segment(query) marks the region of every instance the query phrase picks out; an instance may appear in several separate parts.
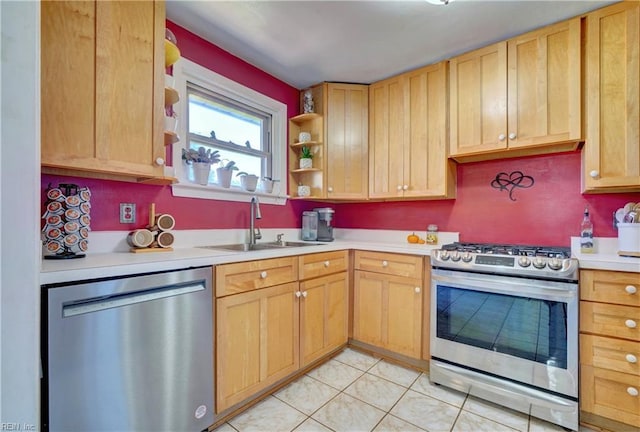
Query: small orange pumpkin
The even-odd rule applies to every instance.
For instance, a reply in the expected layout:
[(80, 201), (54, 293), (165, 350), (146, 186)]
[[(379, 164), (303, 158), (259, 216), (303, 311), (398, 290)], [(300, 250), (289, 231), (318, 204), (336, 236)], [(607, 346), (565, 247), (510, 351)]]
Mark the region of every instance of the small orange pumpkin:
[(410, 234), (407, 238), (408, 243), (412, 243), (414, 244), (419, 242), (419, 238), (415, 233)]

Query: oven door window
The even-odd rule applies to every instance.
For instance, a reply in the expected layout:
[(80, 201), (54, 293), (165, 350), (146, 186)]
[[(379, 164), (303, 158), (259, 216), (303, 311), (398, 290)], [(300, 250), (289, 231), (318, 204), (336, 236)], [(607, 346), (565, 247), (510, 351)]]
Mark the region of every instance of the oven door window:
[(456, 288), (437, 285), (437, 337), (443, 339), (505, 354), (565, 369), (567, 368), (567, 303)]

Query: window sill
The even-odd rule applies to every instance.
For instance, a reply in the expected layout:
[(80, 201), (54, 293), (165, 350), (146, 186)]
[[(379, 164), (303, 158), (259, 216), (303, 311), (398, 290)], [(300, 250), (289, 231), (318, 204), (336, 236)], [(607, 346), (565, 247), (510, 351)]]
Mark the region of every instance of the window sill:
[(206, 186), (188, 182), (186, 183), (178, 183), (172, 185), (172, 196), (216, 200), (232, 201), (241, 202), (248, 202), (252, 196), (257, 196), (260, 200), (260, 202), (266, 204), (285, 205), (289, 197), (278, 192), (268, 193), (258, 190), (254, 192), (245, 191), (238, 187), (224, 188), (211, 184)]

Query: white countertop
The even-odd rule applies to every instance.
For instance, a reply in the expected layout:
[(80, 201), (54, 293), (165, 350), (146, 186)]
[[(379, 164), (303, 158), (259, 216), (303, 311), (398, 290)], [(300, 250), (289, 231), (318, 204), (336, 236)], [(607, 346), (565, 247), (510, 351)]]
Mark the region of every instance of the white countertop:
[[(40, 278), (41, 284), (57, 284), (75, 281), (180, 269), (287, 256), (348, 249), (356, 249), (422, 255), (429, 255), (432, 249), (437, 249), (439, 245), (410, 244), (406, 242), (407, 231), (350, 230), (336, 231), (337, 239), (333, 242), (307, 246), (243, 252), (229, 251), (200, 248), (195, 245), (205, 245), (241, 243), (243, 232), (234, 232), (240, 230), (208, 230), (187, 232), (174, 231), (176, 241), (174, 250), (169, 252), (130, 253), (124, 242), (127, 233), (105, 233), (95, 238), (97, 252), (89, 252), (83, 258), (60, 260), (43, 259)], [(263, 241), (275, 241), (275, 233), (285, 232), (284, 240), (299, 241), (299, 230), (263, 230)], [(458, 233), (440, 233), (440, 245), (458, 240)], [(90, 251), (92, 247), (91, 242), (95, 239), (90, 238)]]
[[(355, 249), (418, 255), (429, 255), (431, 251), (441, 245), (458, 240), (458, 233), (440, 233), (438, 245), (410, 244), (406, 242), (407, 231), (375, 230), (335, 230), (336, 241), (309, 246), (244, 252), (239, 252), (199, 248), (198, 245), (208, 245), (234, 243), (242, 243), (245, 230), (194, 230), (192, 231), (174, 231), (176, 241), (174, 250), (169, 252), (130, 253), (125, 243), (126, 233), (120, 232), (106, 232), (93, 234), (90, 238), (90, 251), (84, 258), (64, 260), (53, 260), (43, 259), (40, 277), (41, 284), (58, 284), (84, 280), (180, 269), (295, 255), (349, 249)], [(579, 238), (575, 237), (572, 241), (572, 249), (574, 256), (580, 261), (580, 268), (635, 272), (640, 273), (640, 258), (622, 257), (617, 255), (617, 239), (601, 238), (597, 239), (597, 254), (580, 254), (578, 244)], [(270, 229), (263, 231), (263, 241), (274, 241), (277, 233), (285, 233), (285, 240), (299, 241), (299, 230)]]

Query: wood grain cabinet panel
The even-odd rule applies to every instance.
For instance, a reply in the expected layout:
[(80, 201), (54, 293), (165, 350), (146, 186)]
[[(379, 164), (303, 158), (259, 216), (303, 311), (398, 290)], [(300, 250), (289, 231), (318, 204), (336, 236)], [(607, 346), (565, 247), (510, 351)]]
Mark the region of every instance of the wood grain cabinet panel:
[(299, 366), (299, 308), (296, 295), (298, 283), (294, 282), (216, 299), (216, 411), (220, 412), (246, 399), (296, 371)]
[(216, 266), (215, 271), (216, 296), (219, 297), (253, 290), (281, 284), (298, 280), (298, 257), (285, 257), (278, 258), (261, 260), (227, 264)]
[(122, 1), (43, 1), (41, 17), (42, 110), (41, 123), (42, 132), (41, 163), (45, 169), (62, 169), (66, 172), (109, 175), (143, 181), (163, 176), (163, 167), (156, 159), (165, 157), (163, 130), (165, 4), (161, 1), (134, 2)]
[(326, 183), (327, 199), (366, 199), (368, 194), (368, 122), (369, 90), (368, 85), (335, 83), (325, 83), (324, 89), (326, 96), (326, 126), (327, 170)]
[(464, 54), (450, 60), (450, 157), (463, 162), (574, 150), (582, 138), (582, 120), (581, 27), (580, 18), (574, 18), (501, 42)]
[(349, 281), (347, 273), (343, 271), (332, 275), (314, 278), (300, 283), (300, 338), (301, 368), (339, 348), (347, 343), (348, 335)]
[(303, 255), (299, 257), (299, 279), (302, 280), (323, 276), (348, 270), (348, 250), (340, 251)]
[(423, 273), (423, 259), (419, 256), (368, 251), (364, 251), (356, 250), (354, 256), (354, 266), (356, 270), (361, 270), (373, 272), (406, 277), (416, 279), (422, 279)]
[(586, 192), (640, 191), (640, 3), (633, 1), (624, 1), (586, 15), (586, 50), (585, 73), (587, 81), (586, 92), (586, 139), (583, 151), (583, 187)]
[(369, 183), (369, 198), (454, 198), (456, 174), (454, 165), (448, 159), (447, 102), (448, 62), (442, 62), (437, 64), (424, 67), (372, 84), (370, 88)]
[(640, 314), (640, 305), (638, 301), (637, 285), (640, 280), (640, 273), (619, 272), (594, 270), (580, 270), (580, 361), (581, 365), (580, 398), (581, 418), (591, 424), (612, 430), (633, 430), (640, 429)]

